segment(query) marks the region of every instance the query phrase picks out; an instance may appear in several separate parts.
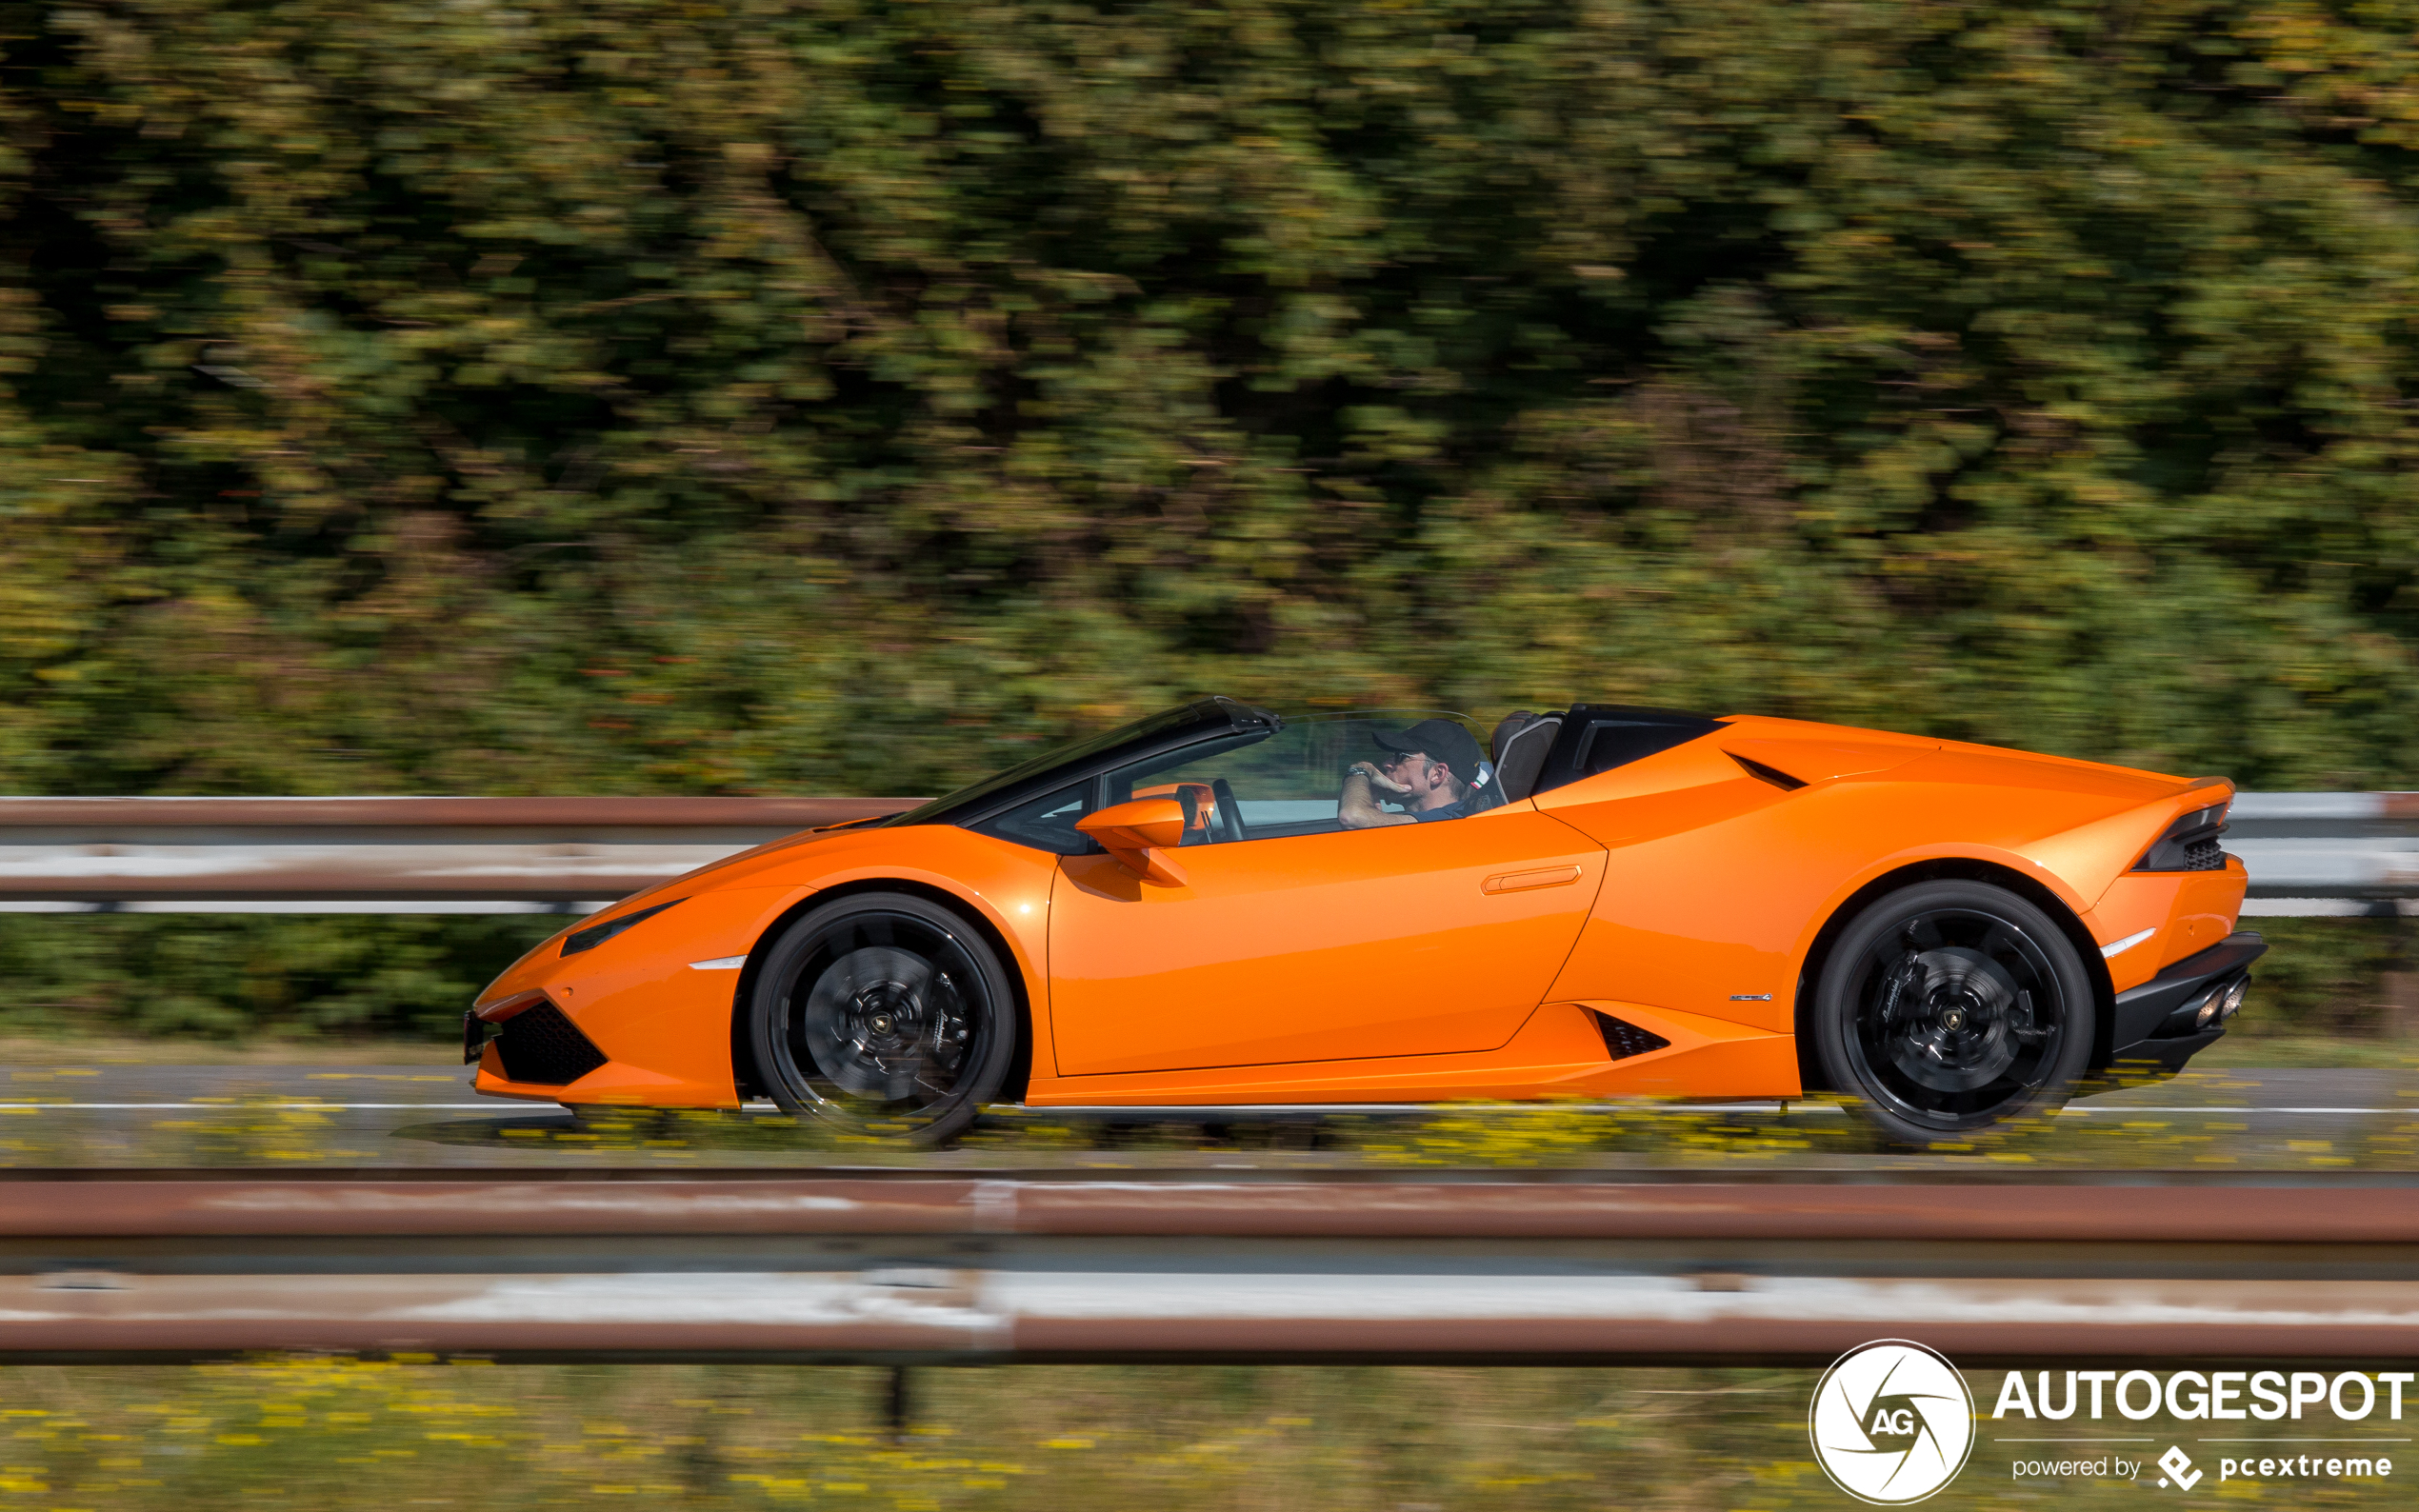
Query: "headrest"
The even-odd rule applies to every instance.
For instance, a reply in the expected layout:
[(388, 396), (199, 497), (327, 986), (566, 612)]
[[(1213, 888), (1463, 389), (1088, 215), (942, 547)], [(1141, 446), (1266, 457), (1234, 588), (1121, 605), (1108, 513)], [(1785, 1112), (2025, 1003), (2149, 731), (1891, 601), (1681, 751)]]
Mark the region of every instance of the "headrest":
[(1517, 710), (1506, 716), (1494, 729), (1489, 746), (1496, 766), (1500, 768), (1509, 741), (1519, 730), (1537, 719), (1537, 714), (1527, 710)]
[(1516, 715), (1508, 718), (1496, 732), (1496, 777), (1503, 802), (1516, 802), (1529, 796), (1563, 724), (1559, 715)]

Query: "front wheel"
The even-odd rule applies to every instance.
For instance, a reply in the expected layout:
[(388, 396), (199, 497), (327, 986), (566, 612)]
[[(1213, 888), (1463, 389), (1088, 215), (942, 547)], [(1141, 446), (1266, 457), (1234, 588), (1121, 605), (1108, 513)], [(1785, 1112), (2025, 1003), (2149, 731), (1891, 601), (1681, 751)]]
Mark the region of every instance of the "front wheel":
[(782, 932), (765, 958), (750, 1005), (750, 1039), (766, 1091), (786, 1112), (858, 1132), (938, 1144), (966, 1129), (1002, 1087), (1013, 1058), (1016, 1023), (1010, 985), (994, 952), (963, 918), (923, 898), (902, 893), (868, 893), (836, 900), (801, 916)]
[(1950, 881), (1915, 885), (1885, 896), (1858, 915), (1831, 951), (1817, 985), (1812, 1030), (1820, 1062), (1832, 1088), (1854, 1095), (1866, 1116), (1893, 1143), (1922, 1146), (1953, 1140), (2011, 1120), (2053, 1110), (2064, 1103), (2089, 1056), (2095, 1027), (2093, 993), (2081, 956), (2062, 929), (2040, 907), (2012, 892), (1987, 884)]

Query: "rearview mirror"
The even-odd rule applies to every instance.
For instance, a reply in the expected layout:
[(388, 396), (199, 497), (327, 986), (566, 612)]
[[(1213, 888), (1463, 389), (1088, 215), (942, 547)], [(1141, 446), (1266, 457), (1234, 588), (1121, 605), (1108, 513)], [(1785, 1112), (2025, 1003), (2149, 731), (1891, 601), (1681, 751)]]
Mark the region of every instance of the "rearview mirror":
[(1175, 798), (1156, 797), (1112, 806), (1078, 820), (1075, 828), (1104, 846), (1122, 867), (1146, 880), (1172, 885), (1184, 884), (1185, 876), (1166, 853), (1181, 846), (1188, 823), (1184, 805)]

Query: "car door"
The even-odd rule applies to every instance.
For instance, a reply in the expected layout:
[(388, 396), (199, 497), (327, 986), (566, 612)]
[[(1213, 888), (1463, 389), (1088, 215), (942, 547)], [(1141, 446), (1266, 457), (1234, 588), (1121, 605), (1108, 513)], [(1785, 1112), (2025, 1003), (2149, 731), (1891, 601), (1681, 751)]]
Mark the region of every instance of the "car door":
[(1173, 854), (1181, 883), (1145, 882), (1107, 855), (1066, 856), (1052, 889), (1050, 934), (1051, 1037), (1060, 1075), (1101, 1074), (1477, 1051), (1504, 1044), (1536, 1005), (1571, 949), (1603, 877), (1603, 848), (1525, 803), (1448, 821), (1343, 831), (1333, 826), (1333, 778), (1326, 776), (1326, 827), (1299, 821), (1318, 804), (1296, 795), (1252, 798), (1249, 773), (1239, 780), (1246, 814), (1271, 819), (1256, 837), (1184, 846)]

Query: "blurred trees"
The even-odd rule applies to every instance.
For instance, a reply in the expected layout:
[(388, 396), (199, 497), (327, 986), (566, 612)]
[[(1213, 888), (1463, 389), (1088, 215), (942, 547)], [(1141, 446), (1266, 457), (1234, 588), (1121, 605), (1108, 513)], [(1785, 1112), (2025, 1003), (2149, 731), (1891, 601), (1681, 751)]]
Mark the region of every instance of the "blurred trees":
[(2412, 655), (2419, 245), (2419, 5), (2164, 0), (2074, 8), (1881, 0), (1220, 0), (1220, 4), (600, 0), (10, 0), (0, 114), (0, 786), (44, 792), (936, 790), (1057, 736), (1207, 688), (1267, 701), (1435, 702), (1483, 714), (1583, 696), (1873, 723), (2285, 786), (2419, 786)]
[(462, 1012), (487, 983), (565, 922), (557, 916), (34, 915), (0, 913), (0, 972), (11, 988), (0, 1005), (0, 1036), (115, 1035), (163, 1039), (278, 1040), (414, 1037), (438, 1044), (459, 1044)]

